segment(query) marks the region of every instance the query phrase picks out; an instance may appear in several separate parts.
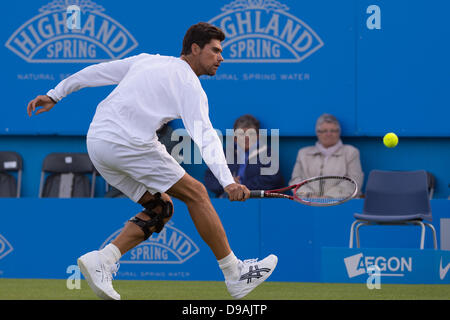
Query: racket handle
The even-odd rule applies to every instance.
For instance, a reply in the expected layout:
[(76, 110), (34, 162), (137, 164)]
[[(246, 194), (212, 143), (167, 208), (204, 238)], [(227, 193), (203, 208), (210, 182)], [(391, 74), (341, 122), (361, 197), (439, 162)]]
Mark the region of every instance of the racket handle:
[(264, 198), (264, 190), (253, 190), (251, 191), (250, 192), (250, 198)]

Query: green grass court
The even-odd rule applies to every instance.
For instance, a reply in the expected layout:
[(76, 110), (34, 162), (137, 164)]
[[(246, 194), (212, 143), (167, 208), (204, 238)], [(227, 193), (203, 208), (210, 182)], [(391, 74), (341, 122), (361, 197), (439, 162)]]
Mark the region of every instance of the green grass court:
[[(381, 284), (381, 289), (369, 290), (365, 284), (337, 284), (315, 283), (266, 282), (261, 285), (242, 300), (375, 300), (450, 300), (450, 285), (403, 285)], [(226, 290), (224, 282), (208, 281), (137, 281), (115, 280), (114, 286), (124, 300), (232, 300)], [(81, 280), (81, 289), (67, 289), (65, 280), (29, 279), (0, 279), (0, 300), (94, 300), (98, 299), (88, 286), (85, 280)]]

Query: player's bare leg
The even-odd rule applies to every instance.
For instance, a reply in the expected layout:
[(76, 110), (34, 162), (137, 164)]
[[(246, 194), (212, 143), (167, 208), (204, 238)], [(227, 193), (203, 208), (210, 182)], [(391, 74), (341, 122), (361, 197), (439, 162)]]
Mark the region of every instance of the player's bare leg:
[[(231, 251), (225, 231), (217, 213), (212, 205), (205, 187), (198, 181), (186, 173), (182, 178), (171, 187), (166, 193), (161, 196), (164, 200), (172, 202), (168, 194), (184, 202), (187, 206), (192, 219), (198, 231), (202, 238), (208, 245), (218, 260), (223, 258), (230, 254)], [(140, 227), (133, 223), (127, 222), (123, 229), (116, 239), (111, 242), (120, 250), (122, 255), (139, 244), (144, 240), (144, 234)], [(149, 192), (146, 192), (139, 202), (141, 204), (148, 202), (154, 198)], [(142, 211), (136, 216), (147, 221), (148, 218)]]
[(256, 259), (244, 260), (245, 261), (238, 260), (230, 248), (226, 234), (219, 217), (214, 209), (204, 186), (199, 182), (187, 174), (167, 191), (168, 194), (183, 201), (187, 206), (192, 219), (198, 231), (202, 238), (210, 247), (217, 259), (220, 267), (224, 275), (227, 288), (232, 297), (239, 299), (246, 295), (268, 278), (273, 271), (277, 263), (277, 256), (271, 255), (260, 261)]
[[(96, 250), (89, 252), (78, 259), (77, 262), (91, 289), (102, 299), (107, 299), (120, 300), (120, 296), (114, 289), (112, 285), (113, 274), (117, 273), (118, 267), (118, 262), (122, 255), (146, 239), (145, 233), (139, 226), (132, 222), (127, 222), (125, 226), (118, 237), (100, 251)], [(156, 198), (147, 191), (141, 198), (139, 202), (142, 205)], [(136, 216), (145, 221), (150, 219), (148, 215), (143, 212), (139, 212)], [(161, 198), (165, 201), (173, 202), (167, 194), (162, 194)], [(152, 210), (157, 213), (161, 213), (161, 208), (156, 207)], [(152, 226), (148, 231), (155, 232), (155, 226)], [(166, 223), (170, 218), (162, 220)]]
[(211, 203), (209, 196), (204, 185), (192, 177), (188, 174), (186, 174), (167, 191), (168, 194), (184, 202), (187, 206), (189, 212), (198, 232), (211, 249), (218, 261), (219, 260), (229, 255), (231, 251), (225, 231), (218, 215)]
[[(168, 190), (166, 194), (160, 195), (164, 200), (172, 202), (168, 194), (184, 202), (187, 206), (193, 222), (202, 238), (208, 245), (218, 260), (230, 255), (231, 251), (225, 231), (217, 213), (212, 205), (205, 187), (199, 181), (186, 174)], [(127, 222), (119, 235), (112, 242), (120, 251), (122, 255), (139, 244), (144, 240), (144, 234), (141, 228), (133, 223)], [(143, 204), (155, 198), (147, 191), (138, 203)], [(150, 219), (142, 212), (135, 215), (144, 220)]]
[[(231, 249), (223, 226), (217, 213), (212, 205), (205, 187), (199, 181), (186, 174), (166, 192), (168, 194), (179, 199), (185, 203), (198, 232), (211, 249), (218, 261), (219, 265), (225, 276), (225, 282), (230, 293), (235, 298), (242, 298), (270, 276), (277, 263), (277, 256), (271, 255), (260, 261), (254, 259), (242, 261), (237, 259)], [(131, 222), (127, 222), (119, 236), (101, 251), (101, 257), (107, 257), (110, 264), (117, 262), (123, 254), (145, 240), (144, 232), (140, 227)], [(153, 199), (153, 195), (146, 192), (139, 202), (141, 205)], [(150, 219), (141, 211), (137, 216), (144, 220)], [(168, 195), (162, 194), (162, 198), (167, 201), (171, 201)], [(102, 297), (103, 291), (98, 294), (98, 288), (93, 288), (96, 293)], [(112, 284), (108, 283), (108, 290), (112, 289)]]

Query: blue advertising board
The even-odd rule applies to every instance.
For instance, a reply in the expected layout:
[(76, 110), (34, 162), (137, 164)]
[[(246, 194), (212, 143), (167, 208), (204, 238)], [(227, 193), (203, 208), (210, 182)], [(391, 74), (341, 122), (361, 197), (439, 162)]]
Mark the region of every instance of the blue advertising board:
[[(374, 277), (379, 277), (380, 283), (410, 284), (450, 284), (450, 251), (432, 250), (428, 249), (422, 250), (417, 249), (381, 248), (368, 248), (354, 249), (344, 248), (322, 247), (321, 274), (321, 282), (354, 283), (367, 283), (375, 280)], [(370, 267), (377, 266), (377, 269)]]
[[(68, 277), (67, 270), (77, 264), (76, 259), (83, 254), (93, 250), (100, 250), (118, 235), (126, 221), (139, 212), (143, 208), (127, 199), (68, 199), (36, 199), (3, 199), (0, 221), (0, 277), (11, 278), (50, 278), (63, 279)], [(223, 276), (212, 252), (196, 230), (185, 205), (178, 200), (174, 200), (175, 208), (173, 217), (159, 234), (155, 233), (148, 239), (122, 256), (117, 279), (139, 280), (222, 280)], [(259, 224), (235, 223), (245, 211), (245, 221), (258, 221), (258, 201), (232, 204), (226, 211), (218, 207), (222, 222), (228, 233), (230, 244), (238, 257), (257, 258), (259, 253)], [(18, 215), (28, 223), (17, 225)], [(245, 233), (250, 236), (243, 241)]]
[[(215, 77), (202, 76), (201, 80), (209, 99), (212, 123), (218, 129), (232, 128), (234, 120), (244, 113), (255, 114), (264, 128), (279, 129), (282, 136), (313, 136), (316, 117), (325, 112), (337, 115), (346, 136), (379, 135), (389, 128), (403, 135), (448, 136), (450, 131), (440, 114), (448, 114), (449, 99), (444, 90), (448, 87), (449, 56), (450, 50), (448, 42), (449, 29), (444, 22), (450, 3), (438, 0), (430, 1), (340, 1), (328, 0), (306, 1), (287, 0), (275, 1), (198, 0), (193, 4), (189, 2), (177, 2), (175, 11), (172, 2), (129, 0), (125, 4), (121, 1), (9, 1), (4, 3), (0, 34), (3, 44), (0, 50), (0, 65), (2, 69), (2, 90), (10, 97), (0, 122), (0, 134), (15, 135), (40, 134), (85, 135), (98, 103), (112, 91), (112, 86), (85, 89), (71, 95), (45, 116), (30, 118), (25, 113), (26, 103), (37, 95), (45, 93), (63, 79), (90, 64), (122, 58), (144, 52), (180, 56), (183, 36), (189, 26), (200, 21), (208, 21), (222, 28), (227, 37), (223, 44), (225, 61)], [(368, 29), (367, 24), (374, 14), (366, 9), (377, 3), (380, 9), (381, 29)], [(77, 5), (80, 10), (68, 11), (69, 5)]]
[[(381, 136), (388, 130), (396, 133), (400, 136), (448, 136), (450, 127), (446, 121), (450, 107), (448, 92), (450, 65), (447, 58), (450, 53), (450, 42), (445, 40), (450, 38), (450, 27), (441, 23), (446, 20), (450, 7), (450, 2), (439, 0), (434, 1), (386, 0), (359, 0), (358, 5), (358, 12), (364, 12), (370, 7), (376, 5), (378, 9), (367, 10), (369, 13), (365, 16), (361, 14), (357, 15), (358, 22), (357, 49), (357, 90), (358, 112), (356, 119), (358, 126), (357, 130), (360, 135)], [(377, 13), (381, 15), (380, 29), (371, 29), (369, 17)]]
[[(363, 276), (347, 279), (344, 258), (362, 254), (367, 258), (367, 264), (376, 260), (396, 269), (397, 260), (390, 261), (389, 257), (413, 257), (413, 272), (421, 268), (415, 259), (430, 259), (439, 266), (441, 256), (431, 256), (442, 251), (426, 250), (418, 252), (420, 233), (417, 227), (395, 227), (391, 226), (366, 228), (361, 234), (362, 250), (348, 249), (350, 225), (354, 221), (353, 213), (361, 210), (363, 202), (356, 199), (336, 207), (316, 208), (281, 199), (251, 200), (244, 202), (231, 202), (225, 199), (213, 199), (212, 203), (221, 219), (232, 250), (239, 259), (263, 258), (270, 254), (278, 255), (277, 270), (270, 276), (270, 281), (314, 282), (327, 281), (362, 281)], [(76, 259), (86, 252), (101, 249), (117, 236), (125, 222), (141, 210), (141, 206), (126, 199), (75, 199), (28, 198), (24, 199), (0, 199), (0, 278), (25, 278), (68, 279), (67, 271), (76, 266)], [(185, 204), (175, 199), (174, 204), (175, 209), (173, 217), (163, 230), (123, 255), (116, 279), (141, 280), (197, 280), (222, 281), (223, 277), (215, 257), (196, 229)], [(440, 223), (449, 217), (450, 202), (446, 200), (432, 200), (433, 222), (439, 240), (444, 231)], [(450, 258), (442, 252), (442, 265), (443, 271), (450, 262)], [(426, 249), (432, 248), (432, 237), (427, 233), (425, 244)], [(409, 258), (404, 261), (397, 258), (407, 269), (410, 265)], [(329, 266), (330, 270), (324, 273), (323, 266)], [(383, 256), (383, 259), (369, 258)]]
[[(26, 101), (35, 95), (45, 93), (65, 77), (90, 64), (146, 52), (179, 56), (184, 33), (190, 25), (200, 21), (208, 21), (223, 28), (228, 38), (223, 43), (225, 63), (215, 77), (201, 77), (213, 111), (211, 116), (214, 126), (219, 129), (232, 128), (233, 121), (244, 112), (260, 117), (265, 127), (281, 129), (281, 135), (313, 133), (315, 120), (324, 110), (339, 115), (349, 132), (354, 132), (354, 44), (352, 30), (354, 10), (352, 2), (320, 1), (316, 3), (289, 1), (197, 1), (195, 5), (179, 2), (175, 11), (171, 2), (146, 2), (130, 0), (125, 7), (120, 1), (86, 1), (78, 4), (81, 10), (75, 15), (67, 12), (67, 3), (59, 2), (37, 3), (31, 0), (26, 7), (9, 2), (4, 10), (15, 13), (6, 15), (2, 32), (6, 42), (1, 52), (7, 89), (10, 95), (21, 97), (8, 112), (1, 124), (1, 132), (9, 134), (37, 133), (42, 134), (85, 134), (96, 106), (113, 88), (89, 88), (72, 95), (46, 117), (28, 119), (24, 112)], [(67, 25), (76, 19), (79, 23), (79, 28), (70, 29)], [(330, 9), (325, 12), (321, 9), (325, 5)], [(334, 14), (338, 9), (342, 15)], [(287, 118), (286, 114), (295, 114)]]

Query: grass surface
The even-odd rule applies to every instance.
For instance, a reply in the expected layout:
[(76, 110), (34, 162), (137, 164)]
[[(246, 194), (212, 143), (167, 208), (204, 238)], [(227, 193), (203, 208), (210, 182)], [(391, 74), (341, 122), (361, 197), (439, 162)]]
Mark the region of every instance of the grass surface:
[[(265, 282), (244, 298), (250, 300), (357, 300), (361, 299), (368, 300), (450, 300), (450, 285), (396, 285), (382, 284), (379, 290), (368, 290), (365, 284), (337, 284), (313, 283)], [(231, 300), (225, 286), (224, 282), (202, 281), (137, 281), (115, 280), (113, 283), (115, 288), (124, 300)], [(0, 300), (93, 300), (98, 299), (89, 287), (85, 280), (81, 280), (80, 289), (69, 290), (66, 286), (66, 280), (30, 279), (0, 279)]]

